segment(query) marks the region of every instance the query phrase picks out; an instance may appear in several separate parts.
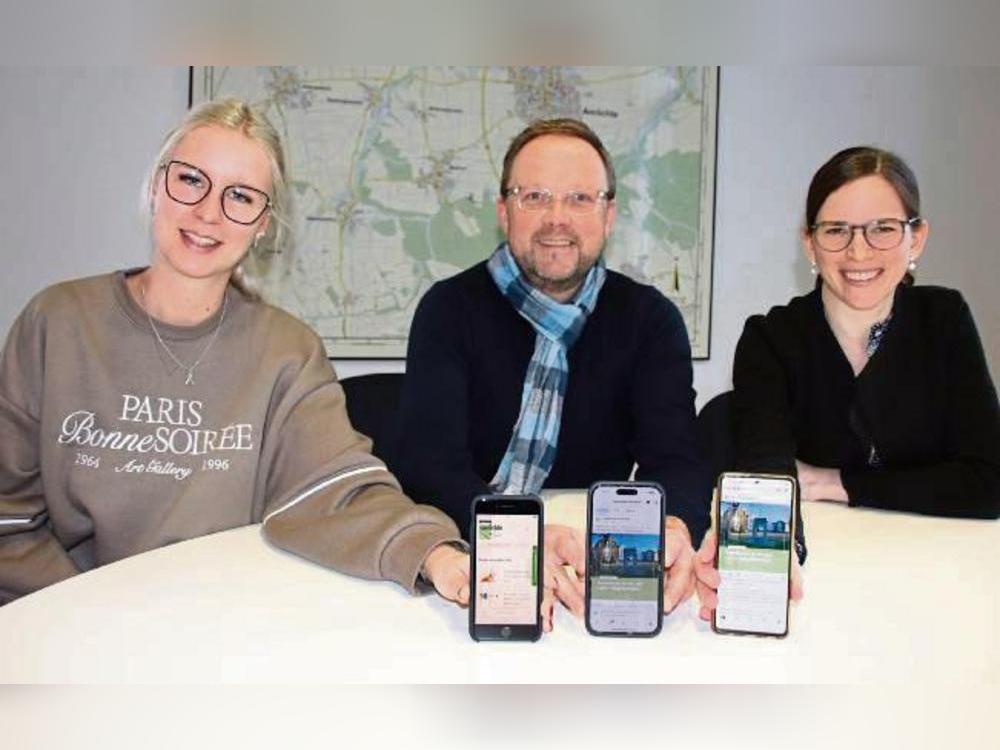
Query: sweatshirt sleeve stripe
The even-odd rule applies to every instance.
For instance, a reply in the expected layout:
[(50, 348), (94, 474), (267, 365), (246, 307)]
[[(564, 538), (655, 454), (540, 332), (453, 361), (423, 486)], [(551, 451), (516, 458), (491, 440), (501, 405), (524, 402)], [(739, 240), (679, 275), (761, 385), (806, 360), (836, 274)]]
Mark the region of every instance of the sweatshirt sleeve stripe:
[(264, 525), (274, 516), (286, 511), (315, 494), (338, 482), (366, 473), (375, 472), (380, 472), (388, 474), (388, 470), (383, 466), (379, 465), (370, 465), (347, 469), (327, 477), (300, 493), (281, 507), (276, 509), (263, 518)]
[(0, 518), (0, 525), (11, 525), (30, 524), (34, 522), (35, 518), (33, 517), (29, 517), (25, 518)]

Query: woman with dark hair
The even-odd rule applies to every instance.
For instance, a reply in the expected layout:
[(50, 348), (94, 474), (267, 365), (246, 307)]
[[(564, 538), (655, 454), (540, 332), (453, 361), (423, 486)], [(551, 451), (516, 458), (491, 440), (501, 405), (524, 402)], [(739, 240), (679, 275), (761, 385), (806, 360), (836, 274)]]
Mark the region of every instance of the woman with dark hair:
[(913, 273), (927, 241), (928, 224), (920, 215), (918, 182), (909, 167), (895, 154), (869, 146), (841, 150), (816, 172), (809, 189), (802, 238), (806, 255), (819, 279), (813, 292), (747, 321), (734, 360), (735, 413), (738, 460), (742, 468), (797, 474), (803, 500), (827, 500), (862, 506), (948, 516), (995, 518), (1000, 514), (1000, 420), (996, 393), (970, 309), (958, 291), (914, 284)]
[[(797, 475), (803, 501), (827, 500), (851, 505), (946, 516), (996, 519), (1000, 514), (1000, 413), (996, 392), (969, 307), (957, 290), (915, 285), (913, 275), (928, 238), (929, 224), (921, 217), (919, 189), (913, 172), (897, 154), (871, 147), (855, 147), (838, 152), (816, 172), (809, 187), (802, 241), (817, 282), (813, 291), (747, 320), (734, 357), (734, 421), (737, 469)], [(696, 570), (703, 617), (709, 617), (715, 604), (714, 536), (709, 535), (697, 556)], [(801, 533), (797, 542), (800, 562), (805, 554)]]

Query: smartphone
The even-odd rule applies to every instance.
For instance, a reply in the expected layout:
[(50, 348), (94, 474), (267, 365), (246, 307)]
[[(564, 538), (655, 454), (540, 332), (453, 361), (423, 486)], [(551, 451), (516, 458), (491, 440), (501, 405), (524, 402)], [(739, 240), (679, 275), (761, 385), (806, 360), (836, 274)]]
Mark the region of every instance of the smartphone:
[(797, 493), (795, 480), (789, 476), (731, 473), (726, 472), (719, 476), (714, 520), (718, 539), (716, 562), (720, 577), (717, 606), (713, 619), (713, 629), (719, 633), (757, 634), (784, 637), (788, 631), (791, 560), (795, 535), (794, 512)]
[(659, 633), (662, 625), (663, 596), (664, 518), (664, 492), (656, 483), (622, 482), (598, 482), (591, 486), (588, 496), (587, 525), (587, 556), (585, 596), (585, 625), (591, 635), (612, 636), (653, 636)]
[(470, 636), (475, 640), (534, 641), (541, 637), (542, 627), (540, 611), (542, 595), (543, 555), (543, 505), (537, 497), (489, 495), (477, 497), (473, 502), (470, 536), (473, 591), (469, 611)]

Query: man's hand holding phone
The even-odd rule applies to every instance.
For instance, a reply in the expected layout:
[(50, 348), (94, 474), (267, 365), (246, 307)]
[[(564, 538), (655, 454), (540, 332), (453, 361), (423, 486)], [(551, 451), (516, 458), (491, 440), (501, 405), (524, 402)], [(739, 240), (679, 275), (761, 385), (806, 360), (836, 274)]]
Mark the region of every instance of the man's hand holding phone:
[(557, 599), (578, 618), (582, 618), (584, 614), (584, 580), (586, 560), (585, 541), (583, 535), (578, 531), (568, 526), (557, 524), (546, 524), (544, 528), (544, 590), (541, 612), (544, 632), (552, 632), (555, 604)]
[[(542, 607), (543, 625), (545, 632), (552, 632), (555, 604), (560, 601), (575, 617), (582, 618), (584, 614), (584, 585), (586, 548), (583, 535), (577, 530), (565, 525), (547, 524), (545, 528), (545, 589)], [(694, 594), (694, 564), (695, 554), (687, 527), (681, 519), (669, 515), (665, 520), (664, 591), (664, 612), (668, 613)]]
[(679, 605), (691, 597), (694, 592), (694, 567), (695, 555), (689, 531), (683, 520), (674, 516), (667, 516), (664, 521), (665, 540), (664, 553), (664, 593), (663, 608), (664, 614), (668, 614)]

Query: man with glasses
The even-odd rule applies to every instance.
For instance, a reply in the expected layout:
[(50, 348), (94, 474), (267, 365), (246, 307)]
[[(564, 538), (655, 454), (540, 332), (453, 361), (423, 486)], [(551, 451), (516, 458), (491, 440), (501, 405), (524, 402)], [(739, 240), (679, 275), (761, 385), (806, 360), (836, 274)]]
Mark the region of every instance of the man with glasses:
[[(506, 238), (488, 260), (433, 286), (420, 302), (411, 331), (394, 468), (410, 495), (443, 508), (468, 534), (470, 502), (477, 494), (527, 494), (546, 488), (585, 488), (596, 480), (626, 480), (637, 464), (635, 479), (660, 482), (667, 494), (667, 563), (672, 569), (664, 607), (669, 610), (691, 593), (692, 540), (697, 544), (708, 525), (709, 481), (697, 456), (689, 340), (680, 313), (660, 292), (607, 269), (601, 256), (616, 217), (614, 169), (606, 149), (588, 125), (570, 118), (535, 122), (514, 138), (504, 159), (497, 209), (498, 224)], [(565, 575), (558, 563), (569, 562), (583, 575), (584, 540), (568, 529), (546, 530), (547, 585), (578, 615), (583, 608), (580, 579)]]

